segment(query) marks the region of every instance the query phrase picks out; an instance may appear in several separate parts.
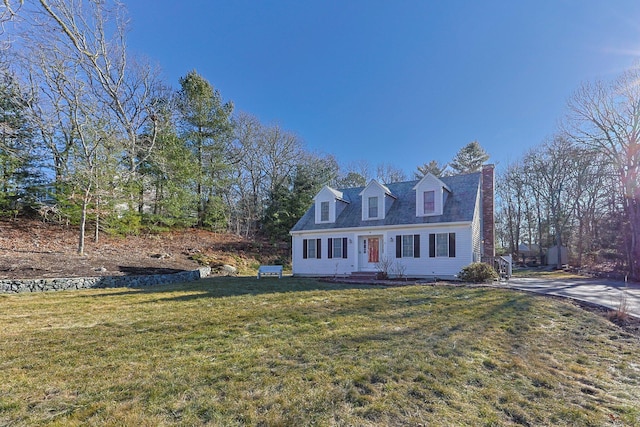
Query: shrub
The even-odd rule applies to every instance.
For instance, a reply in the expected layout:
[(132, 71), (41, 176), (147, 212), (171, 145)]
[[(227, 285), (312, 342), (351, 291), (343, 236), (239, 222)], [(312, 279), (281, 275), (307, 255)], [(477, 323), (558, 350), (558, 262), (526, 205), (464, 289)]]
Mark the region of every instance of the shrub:
[(461, 280), (465, 282), (485, 282), (491, 280), (497, 279), (499, 277), (498, 274), (492, 266), (486, 263), (476, 262), (463, 268), (461, 272), (457, 275)]
[(629, 307), (628, 300), (626, 295), (623, 291), (620, 295), (618, 303), (617, 308), (612, 311), (609, 311), (606, 316), (609, 320), (617, 324), (625, 324), (629, 317)]
[(389, 273), (394, 263), (392, 259), (387, 257), (383, 257), (377, 262), (375, 266), (378, 271), (377, 275), (377, 279), (383, 280), (389, 278)]
[(103, 219), (103, 225), (104, 229), (108, 234), (122, 236), (139, 235), (142, 228), (142, 216), (137, 212), (127, 210), (119, 215), (115, 214)]

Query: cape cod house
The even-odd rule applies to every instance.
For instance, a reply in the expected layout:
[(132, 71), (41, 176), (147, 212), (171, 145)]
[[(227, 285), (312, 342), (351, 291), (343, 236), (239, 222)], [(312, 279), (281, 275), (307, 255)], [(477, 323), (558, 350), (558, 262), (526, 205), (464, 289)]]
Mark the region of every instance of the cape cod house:
[(332, 276), (384, 271), (391, 276), (454, 278), (462, 268), (485, 257), (494, 258), (494, 165), (485, 165), (481, 172), (438, 178), (430, 174), (417, 181), (382, 184), (373, 180), (365, 187), (343, 189), (339, 190), (326, 186), (315, 196), (314, 203), (292, 229), (292, 268), (294, 276)]

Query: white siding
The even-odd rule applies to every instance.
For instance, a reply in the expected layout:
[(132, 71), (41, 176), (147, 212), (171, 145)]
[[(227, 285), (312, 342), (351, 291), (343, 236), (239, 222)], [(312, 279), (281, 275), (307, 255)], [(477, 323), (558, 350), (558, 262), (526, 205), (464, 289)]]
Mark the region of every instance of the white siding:
[[(292, 274), (302, 276), (324, 276), (347, 275), (354, 271), (357, 255), (357, 246), (356, 246), (353, 233), (338, 232), (328, 233), (306, 233), (303, 235), (294, 235), (292, 239)], [(328, 258), (328, 238), (347, 238), (347, 258)], [(320, 259), (314, 258), (303, 259), (303, 243), (305, 239), (321, 239), (321, 255)]]
[[(396, 266), (400, 266), (405, 277), (429, 277), (452, 278), (458, 274), (462, 269), (473, 261), (474, 228), (470, 222), (452, 225), (435, 225), (396, 228), (392, 229), (376, 228), (353, 230), (346, 232), (334, 231), (295, 233), (292, 238), (292, 254), (293, 274), (301, 276), (323, 276), (346, 275), (359, 270), (358, 261), (358, 238), (362, 236), (381, 236), (382, 241), (380, 253), (380, 258), (388, 257), (394, 267), (389, 271), (392, 275), (400, 271)], [(455, 233), (456, 245), (456, 257), (429, 257), (429, 236), (433, 233)], [(397, 235), (420, 235), (420, 258), (396, 258), (396, 245)], [(347, 238), (347, 258), (328, 258), (328, 238)], [(321, 259), (303, 259), (303, 239), (321, 239)]]
[[(400, 264), (404, 267), (404, 275), (408, 277), (428, 277), (451, 278), (459, 273), (463, 267), (471, 263), (472, 257), (472, 251), (470, 250), (472, 239), (470, 226), (466, 225), (449, 226), (445, 226), (415, 229), (408, 228), (397, 232), (393, 232), (395, 245), (396, 235), (420, 234), (420, 258), (395, 258), (395, 246), (394, 246), (393, 261)], [(456, 257), (429, 257), (429, 235), (440, 233), (455, 233), (456, 239)]]

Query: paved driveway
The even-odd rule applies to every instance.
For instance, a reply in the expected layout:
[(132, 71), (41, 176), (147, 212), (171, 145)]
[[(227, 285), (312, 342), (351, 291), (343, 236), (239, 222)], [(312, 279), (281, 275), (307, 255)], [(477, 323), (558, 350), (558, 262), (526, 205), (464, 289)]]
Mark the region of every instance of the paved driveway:
[(601, 305), (614, 309), (619, 309), (622, 301), (626, 302), (628, 314), (640, 318), (640, 284), (634, 283), (625, 284), (624, 282), (605, 279), (556, 279), (534, 278), (512, 278), (507, 282), (507, 286), (517, 289), (571, 298)]

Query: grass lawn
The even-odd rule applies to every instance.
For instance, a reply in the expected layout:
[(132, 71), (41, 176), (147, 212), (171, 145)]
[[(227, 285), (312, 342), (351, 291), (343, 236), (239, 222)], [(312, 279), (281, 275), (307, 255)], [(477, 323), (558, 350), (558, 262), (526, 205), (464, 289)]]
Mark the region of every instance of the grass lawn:
[(567, 302), (501, 289), (435, 286), (363, 287), (323, 283), (308, 279), (211, 278), (192, 284), (141, 289), (108, 289), (39, 294), (0, 295), (0, 425), (110, 425), (115, 426), (204, 425), (325, 426), (412, 425), (460, 425), (479, 426), (542, 425), (603, 426), (640, 425), (640, 341), (610, 323)]

